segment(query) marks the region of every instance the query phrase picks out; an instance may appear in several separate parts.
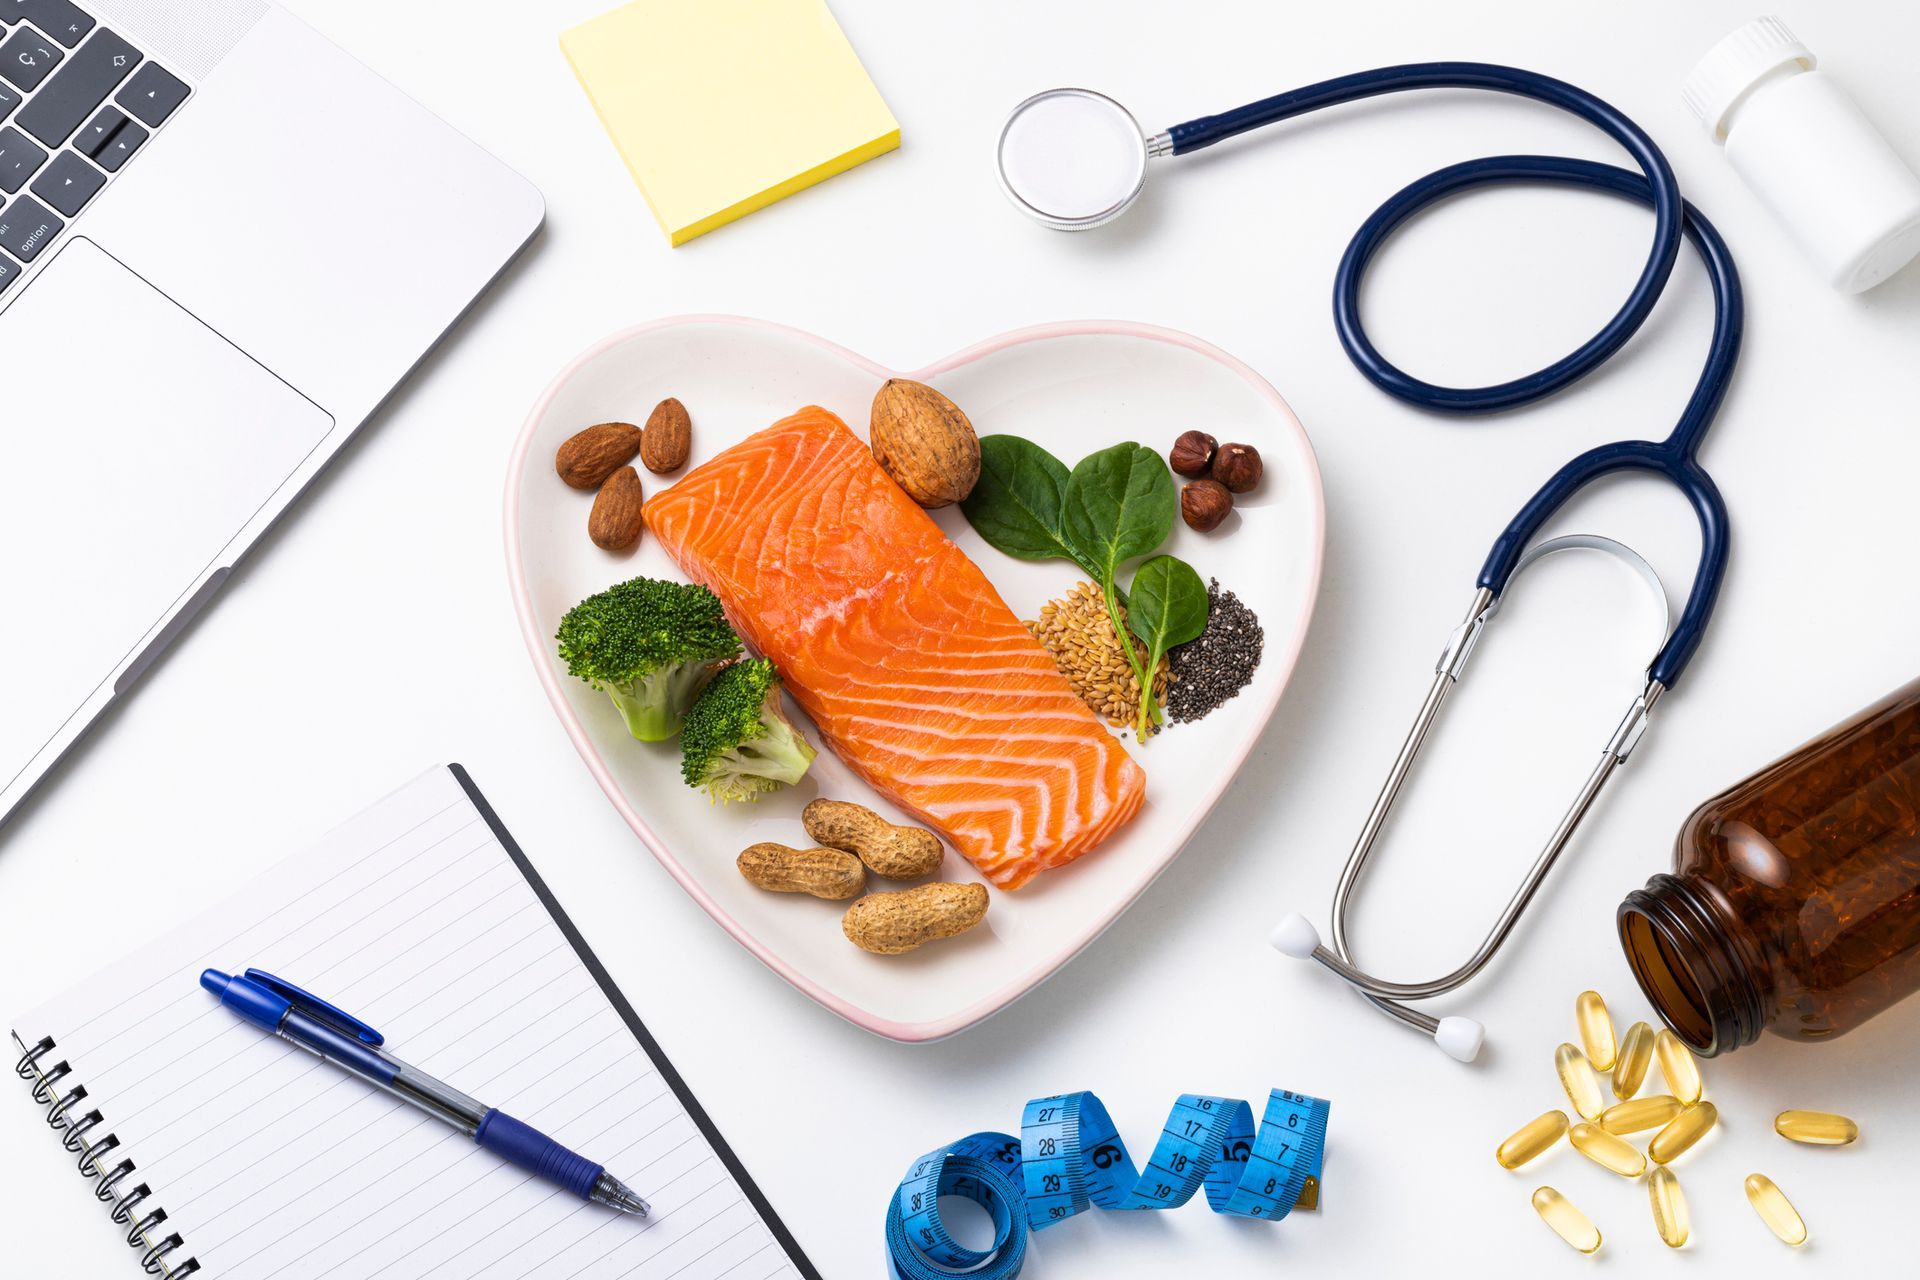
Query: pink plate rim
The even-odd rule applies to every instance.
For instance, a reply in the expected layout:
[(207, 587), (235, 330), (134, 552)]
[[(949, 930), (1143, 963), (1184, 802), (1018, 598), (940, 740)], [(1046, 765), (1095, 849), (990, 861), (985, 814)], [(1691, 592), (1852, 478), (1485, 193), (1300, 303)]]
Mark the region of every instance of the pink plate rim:
[(1284, 670), (1258, 720), (1255, 737), (1264, 732), (1296, 668), (1318, 598), (1324, 559), (1325, 505), (1322, 481), (1312, 443), (1285, 399), (1257, 371), (1216, 346), (1184, 332), (1136, 322), (1092, 320), (1051, 323), (1005, 331), (911, 372), (896, 372), (842, 346), (801, 329), (769, 321), (726, 314), (689, 314), (659, 318), (620, 330), (589, 346), (556, 375), (533, 405), (514, 444), (507, 471), (503, 518), (508, 579), (520, 631), (544, 692), (588, 770), (623, 819), (681, 888), (744, 948), (810, 999), (866, 1031), (903, 1043), (931, 1042), (956, 1034), (1018, 1000), (1073, 959), (1119, 917), (1175, 859), (1212, 810), (1236, 774), (1223, 777), (1212, 788), (1171, 851), (1139, 877), (1112, 912), (1088, 923), (1053, 964), (993, 993), (956, 1014), (922, 1023), (882, 1018), (824, 989), (775, 955), (704, 891), (626, 798), (564, 694), (544, 636), (535, 624), (518, 534), (521, 479), (534, 436), (550, 405), (581, 368), (611, 349), (648, 333), (670, 328), (711, 325), (748, 327), (799, 339), (833, 353), (882, 380), (892, 377), (926, 380), (1009, 347), (1049, 339), (1084, 336), (1125, 336), (1161, 342), (1203, 355), (1237, 374), (1276, 409), (1303, 447), (1311, 482), (1305, 498), (1312, 506), (1313, 539), (1309, 602), (1284, 648), (1269, 641), (1268, 660), (1284, 660)]

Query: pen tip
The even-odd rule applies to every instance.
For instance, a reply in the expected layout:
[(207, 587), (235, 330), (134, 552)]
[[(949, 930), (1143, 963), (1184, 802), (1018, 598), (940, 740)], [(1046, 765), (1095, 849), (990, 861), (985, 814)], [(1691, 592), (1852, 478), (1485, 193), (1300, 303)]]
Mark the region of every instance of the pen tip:
[(650, 1205), (621, 1181), (603, 1172), (597, 1180), (592, 1192), (593, 1199), (620, 1212), (634, 1216), (645, 1217), (650, 1214)]

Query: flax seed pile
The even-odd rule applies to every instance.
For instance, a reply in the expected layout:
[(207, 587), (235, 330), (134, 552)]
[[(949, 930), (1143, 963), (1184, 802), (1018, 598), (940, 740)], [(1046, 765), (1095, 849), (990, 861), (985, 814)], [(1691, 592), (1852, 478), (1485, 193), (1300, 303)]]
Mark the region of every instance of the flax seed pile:
[[(1065, 596), (1042, 606), (1039, 618), (1024, 624), (1047, 651), (1074, 690), (1093, 711), (1115, 726), (1131, 726), (1137, 718), (1141, 692), (1116, 636), (1099, 587), (1089, 581), (1078, 584)], [(1163, 658), (1154, 676), (1155, 695), (1164, 705), (1172, 678), (1167, 658)], [(1138, 659), (1145, 661), (1145, 646), (1129, 635)]]

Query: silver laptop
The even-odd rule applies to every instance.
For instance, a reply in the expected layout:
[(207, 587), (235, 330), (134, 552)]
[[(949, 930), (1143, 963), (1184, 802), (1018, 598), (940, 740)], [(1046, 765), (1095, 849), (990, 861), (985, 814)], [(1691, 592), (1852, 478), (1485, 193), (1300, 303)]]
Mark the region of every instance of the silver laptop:
[(0, 821), (216, 592), (234, 565), (538, 229), (544, 205), (532, 185), (282, 9), (255, 0), (0, 0)]

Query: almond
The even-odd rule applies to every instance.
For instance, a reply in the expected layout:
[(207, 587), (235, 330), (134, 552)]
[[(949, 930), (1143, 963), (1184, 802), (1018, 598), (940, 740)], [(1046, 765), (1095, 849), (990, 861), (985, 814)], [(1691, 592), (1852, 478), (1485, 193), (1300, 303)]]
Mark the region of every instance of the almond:
[(656, 406), (647, 420), (640, 447), (640, 455), (645, 467), (657, 474), (665, 474), (676, 470), (687, 463), (690, 452), (691, 421), (688, 412), (679, 399), (668, 397)]
[(875, 396), (870, 417), (870, 443), (874, 456), (884, 470), (920, 507), (939, 508), (961, 501), (971, 492), (981, 470), (978, 436), (966, 415), (947, 397), (927, 385), (903, 379), (889, 379)]
[(628, 463), (641, 450), (643, 433), (639, 427), (623, 422), (606, 422), (589, 427), (566, 440), (557, 451), (555, 461), (556, 471), (566, 484), (577, 489), (588, 490), (597, 489), (617, 470)]
[(589, 537), (597, 546), (610, 551), (625, 550), (639, 539), (643, 528), (642, 505), (642, 485), (637, 471), (632, 466), (622, 466), (606, 478), (593, 503), (588, 522)]

